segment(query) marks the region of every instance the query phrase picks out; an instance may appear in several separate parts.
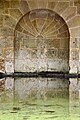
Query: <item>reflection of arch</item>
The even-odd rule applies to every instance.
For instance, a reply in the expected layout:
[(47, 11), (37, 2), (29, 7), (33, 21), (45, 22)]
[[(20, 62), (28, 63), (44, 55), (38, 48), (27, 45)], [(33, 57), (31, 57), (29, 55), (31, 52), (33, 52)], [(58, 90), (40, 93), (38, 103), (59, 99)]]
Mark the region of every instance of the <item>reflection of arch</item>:
[[(58, 66), (60, 62), (60, 60), (62, 60), (66, 61), (66, 65), (65, 62), (62, 64), (65, 64), (63, 68), (63, 65), (60, 69), (60, 71), (66, 70), (67, 72), (68, 68), (69, 67), (65, 67), (68, 66), (69, 50), (69, 42), (70, 36), (67, 24), (66, 23), (63, 19), (62, 17), (61, 17), (55, 12), (48, 9), (35, 9), (25, 14), (19, 21), (16, 26), (15, 31), (15, 38), (14, 42), (15, 54), (15, 61), (21, 60), (25, 58), (23, 58), (22, 59), (21, 53), (27, 56), (25, 59), (25, 60), (31, 57), (33, 53), (34, 55), (34, 59), (41, 55), (36, 55), (35, 51), (37, 51), (41, 54), (40, 52), (43, 51), (47, 51), (43, 53), (45, 53), (45, 57), (42, 54), (43, 58), (40, 57), (39, 59), (43, 61), (42, 59), (44, 58), (48, 58), (48, 60), (52, 60), (53, 59), (57, 62), (58, 60)], [(53, 70), (59, 70), (55, 67), (53, 67)], [(41, 49), (44, 48), (45, 48), (45, 50)], [(44, 64), (46, 62), (45, 60)], [(35, 70), (37, 70), (36, 68)], [(44, 68), (43, 70), (45, 70)], [(51, 68), (50, 70), (52, 70)], [(27, 52), (24, 52), (25, 51)]]

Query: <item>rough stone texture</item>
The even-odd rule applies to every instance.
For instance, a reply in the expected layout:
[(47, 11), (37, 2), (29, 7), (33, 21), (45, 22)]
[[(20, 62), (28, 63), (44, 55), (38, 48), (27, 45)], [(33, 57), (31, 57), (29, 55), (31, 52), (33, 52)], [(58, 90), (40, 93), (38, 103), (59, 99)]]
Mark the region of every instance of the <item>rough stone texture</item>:
[(69, 28), (78, 27), (80, 26), (80, 16), (76, 16), (74, 17), (69, 21), (67, 22), (69, 27)]
[(14, 29), (7, 26), (3, 26), (3, 28), (1, 25), (0, 30), (0, 35), (3, 36), (7, 37), (8, 36), (13, 36), (14, 34)]
[[(19, 9), (15, 8), (17, 9), (14, 9), (10, 8), (9, 11), (10, 15), (16, 20), (18, 21), (22, 16), (22, 14)], [(16, 13), (16, 14), (15, 15), (15, 13)], [(15, 23), (16, 23), (16, 22), (15, 21)]]
[(57, 6), (58, 2), (52, 1), (48, 1), (48, 9), (54, 10), (52, 9), (56, 8), (54, 7)]
[(39, 10), (41, 8), (47, 8), (48, 4), (47, 0), (46, 1), (40, 0), (38, 0), (38, 6)]
[(68, 7), (62, 14), (62, 15), (66, 21), (68, 21), (73, 17), (76, 15), (76, 7)]
[(70, 41), (70, 48), (73, 49), (78, 49), (79, 51), (79, 47), (80, 39), (78, 38), (76, 38), (72, 37)]
[(21, 3), (17, 0), (11, 0), (9, 4), (9, 7), (12, 8), (19, 8), (19, 3)]
[(23, 14), (26, 14), (30, 9), (28, 4), (27, 1), (21, 0), (19, 9), (20, 9)]
[(70, 30), (71, 37), (75, 39), (75, 38), (79, 38), (80, 36), (80, 27), (76, 27), (75, 29), (75, 27), (71, 29)]
[(66, 9), (69, 7), (69, 2), (57, 2), (59, 3), (55, 6), (54, 11), (55, 11), (60, 14), (62, 14), (65, 10)]
[[(15, 65), (15, 70), (19, 71), (23, 70), (24, 71), (32, 71), (39, 70), (37, 71), (48, 70), (54, 70), (67, 71), (71, 73), (80, 73), (80, 15), (79, 17), (80, 11), (80, 1), (78, 0), (43, 0), (37, 1), (39, 0), (4, 0), (0, 0), (0, 71), (7, 72), (14, 72), (14, 67)], [(22, 19), (22, 16), (26, 14), (31, 10), (37, 9), (38, 8), (46, 8), (52, 10), (57, 13), (59, 14), (59, 16), (54, 14), (52, 18), (52, 13), (48, 14), (47, 13), (43, 11), (34, 13), (32, 12)], [(80, 90), (80, 85), (78, 88), (78, 85), (74, 82), (76, 82), (76, 79), (75, 79), (71, 81), (70, 93), (78, 95), (78, 90)], [(43, 84), (45, 87), (46, 82), (42, 81), (41, 85)], [(41, 91), (41, 95), (45, 93), (43, 88), (43, 91)], [(9, 83), (8, 80), (6, 85), (6, 89)], [(51, 83), (57, 85), (58, 81), (56, 82)], [(16, 80), (18, 81), (14, 84), (16, 85), (20, 81)], [(63, 87), (67, 84), (63, 82)], [(5, 96), (4, 92), (0, 93), (0, 94), (4, 94), (2, 95)], [(14, 30), (16, 30), (15, 35), (14, 37)], [(18, 88), (16, 92), (20, 92)], [(21, 79), (21, 84), (23, 84), (23, 82)], [(6, 93), (9, 95), (10, 91)], [(12, 79), (12, 85), (14, 82), (13, 81)], [(76, 84), (76, 88), (74, 87), (75, 85)], [(20, 22), (19, 23), (20, 18), (21, 20)], [(70, 31), (70, 35), (69, 37), (69, 33)], [(69, 70), (69, 66), (70, 67), (70, 71)], [(53, 89), (51, 93), (53, 93)], [(2, 99), (4, 98), (0, 98), (0, 100)], [(15, 64), (14, 63), (16, 60)], [(15, 52), (15, 56), (14, 55)], [(14, 58), (15, 57), (15, 61)]]
[(75, 60), (77, 61), (73, 60), (74, 61), (70, 60), (69, 59), (70, 71), (68, 72), (72, 73), (76, 73), (77, 75), (79, 68), (79, 61)]
[(14, 71), (14, 60), (13, 62), (14, 58), (14, 55), (13, 48), (6, 48), (4, 49), (5, 61), (5, 71), (8, 73), (13, 73)]
[[(15, 59), (15, 71), (21, 71), (19, 72), (28, 71), (48, 71), (46, 70), (53, 71), (68, 71), (68, 55), (69, 44), (68, 46), (69, 40), (69, 33), (68, 28), (66, 24), (62, 18), (57, 14), (54, 12), (49, 11), (51, 10), (47, 10), (41, 9), (43, 10), (36, 10), (32, 11), (24, 16), (19, 22), (16, 27), (15, 34)], [(25, 26), (25, 32), (23, 30), (23, 27), (21, 31), (20, 30), (22, 25), (22, 21), (26, 20), (26, 17), (28, 21), (23, 22), (29, 26), (28, 27), (32, 30), (31, 34), (28, 32), (30, 32), (29, 29), (27, 31)], [(36, 49), (35, 58), (34, 60), (32, 56), (31, 57), (33, 49)], [(33, 27), (32, 20), (36, 20), (37, 30), (34, 25)], [(46, 21), (50, 20), (48, 21), (50, 21), (49, 25), (47, 25), (45, 26)], [(18, 35), (18, 30), (20, 31), (20, 35)], [(48, 20), (46, 16), (47, 15), (52, 17), (48, 17)], [(25, 34), (26, 34), (26, 37), (24, 37), (24, 35)], [(21, 63), (19, 66), (18, 63)], [(33, 36), (31, 35), (32, 33), (33, 35)], [(23, 61), (24, 58), (24, 63)], [(36, 13), (36, 17), (35, 15)], [(44, 26), (44, 30), (43, 28)], [(58, 30), (59, 28), (59, 32)], [(24, 34), (22, 33), (24, 32)]]
[(17, 23), (15, 19), (10, 16), (7, 15), (3, 16), (4, 24), (5, 25), (6, 25), (12, 28), (15, 28), (16, 24)]
[(38, 7), (38, 0), (33, 0), (35, 1), (31, 0), (27, 0), (28, 6), (29, 4), (29, 9), (32, 10), (33, 9), (37, 9)]
[(78, 0), (74, 2), (74, 5), (77, 6), (77, 13), (80, 14), (80, 1)]

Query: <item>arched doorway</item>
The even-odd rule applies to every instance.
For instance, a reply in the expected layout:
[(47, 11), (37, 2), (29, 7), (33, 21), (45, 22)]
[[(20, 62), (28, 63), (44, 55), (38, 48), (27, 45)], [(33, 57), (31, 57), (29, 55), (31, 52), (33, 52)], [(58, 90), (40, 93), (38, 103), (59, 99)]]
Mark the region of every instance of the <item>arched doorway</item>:
[[(14, 48), (15, 52), (15, 72), (23, 72), (48, 71), (64, 72), (68, 72), (69, 70), (69, 42), (70, 36), (67, 24), (66, 23), (61, 16), (59, 16), (56, 12), (46, 9), (36, 9), (29, 12), (22, 17), (17, 24), (15, 30)], [(49, 79), (49, 82), (48, 87), (50, 90), (51, 92), (53, 89), (57, 89), (59, 88), (60, 90), (65, 88), (68, 89), (68, 80), (61, 80), (60, 78), (58, 83), (58, 79)], [(43, 82), (44, 80), (42, 82), (41, 84), (43, 88), (45, 88), (45, 82)], [(17, 82), (16, 84), (18, 85)], [(51, 82), (52, 81), (54, 82)]]

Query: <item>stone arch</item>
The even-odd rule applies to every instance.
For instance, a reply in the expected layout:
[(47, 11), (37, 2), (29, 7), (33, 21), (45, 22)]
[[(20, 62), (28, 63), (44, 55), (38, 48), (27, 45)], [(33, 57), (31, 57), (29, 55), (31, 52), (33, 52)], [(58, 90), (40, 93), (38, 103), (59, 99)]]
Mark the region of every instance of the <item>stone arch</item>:
[(69, 44), (70, 36), (68, 27), (66, 23), (62, 17), (55, 12), (51, 10), (47, 9), (35, 9), (30, 11), (23, 16), (22, 17), (17, 24), (15, 28), (14, 36), (15, 36), (14, 42), (15, 56), (15, 71), (26, 71), (24, 72), (31, 71), (48, 71), (69, 71)]

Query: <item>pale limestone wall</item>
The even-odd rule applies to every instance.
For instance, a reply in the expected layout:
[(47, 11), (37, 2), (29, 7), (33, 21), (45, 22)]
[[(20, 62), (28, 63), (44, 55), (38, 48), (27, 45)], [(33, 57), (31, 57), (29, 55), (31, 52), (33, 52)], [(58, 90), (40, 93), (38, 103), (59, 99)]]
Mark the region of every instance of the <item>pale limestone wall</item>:
[[(0, 71), (7, 72), (14, 72), (14, 65), (16, 70), (17, 69), (14, 63), (14, 38), (15, 38), (14, 34), (15, 28), (21, 17), (24, 15), (28, 12), (32, 10), (40, 8), (44, 8), (52, 10), (56, 12), (60, 16), (64, 19), (68, 26), (70, 34), (69, 51), (69, 61), (70, 73), (79, 73), (80, 71), (80, 36), (80, 1), (78, 0), (56, 0), (56, 3), (55, 0), (0, 0)], [(76, 81), (74, 79), (73, 81), (71, 80), (72, 85), (71, 83), (70, 90), (75, 90), (75, 88), (77, 88), (79, 89), (79, 87)], [(19, 30), (21, 30), (20, 28), (19, 26)], [(35, 50), (34, 51), (35, 53)], [(61, 69), (62, 71), (62, 68)], [(75, 87), (74, 86), (75, 84)]]
[[(0, 39), (1, 43), (0, 52), (1, 70), (4, 71), (5, 71), (5, 64), (6, 58), (5, 53), (6, 49), (14, 49), (14, 43), (13, 45), (14, 37), (14, 31), (17, 24), (21, 17), (27, 13), (29, 11), (34, 9), (43, 8), (49, 9), (54, 11), (60, 15), (65, 21), (67, 24), (69, 28), (70, 34), (70, 66), (70, 72), (77, 72), (78, 68), (79, 69), (77, 65), (79, 64), (79, 32), (80, 27), (79, 23), (80, 19), (79, 12), (80, 7), (79, 0), (77, 3), (77, 0), (56, 0), (56, 3), (55, 0), (44, 0), (43, 2), (38, 0), (10, 0), (6, 0), (2, 1), (2, 0), (0, 2), (0, 20)], [(12, 64), (13, 62), (13, 58), (11, 58)], [(77, 46), (75, 42), (77, 42), (78, 46)], [(72, 56), (75, 56), (75, 58), (72, 58)], [(73, 65), (75, 69), (71, 69), (73, 68)], [(14, 67), (10, 68), (13, 69), (13, 68)], [(76, 57), (75, 55), (76, 53)], [(2, 63), (3, 61), (3, 65)], [(76, 64), (77, 62), (78, 64)]]

